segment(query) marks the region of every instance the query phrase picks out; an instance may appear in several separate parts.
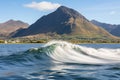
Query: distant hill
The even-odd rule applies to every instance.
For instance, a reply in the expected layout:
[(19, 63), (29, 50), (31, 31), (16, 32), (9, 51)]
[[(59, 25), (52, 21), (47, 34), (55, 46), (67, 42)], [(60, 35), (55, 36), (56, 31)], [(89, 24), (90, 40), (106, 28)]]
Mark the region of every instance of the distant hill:
[(6, 37), (7, 36), (11, 33), (21, 28), (27, 28), (29, 25), (28, 24), (21, 21), (9, 20), (9, 21), (2, 23), (0, 23), (0, 36)]
[(103, 23), (95, 20), (91, 20), (92, 23), (98, 26), (103, 28), (109, 32), (111, 32), (111, 31), (119, 26), (120, 26), (120, 25), (114, 25), (116, 24), (112, 25), (114, 24)]
[(73, 36), (77, 35), (79, 36), (90, 37), (88, 38), (94, 37), (98, 37), (113, 38), (113, 36), (108, 32), (102, 28), (99, 27), (93, 24), (82, 15), (80, 13), (73, 9), (63, 6), (60, 7), (55, 11), (49, 14), (44, 16), (37, 20), (34, 24), (30, 25), (30, 27), (29, 28), (20, 30), (15, 33), (12, 37), (19, 37), (32, 35), (43, 34), (51, 33), (55, 33), (59, 35), (63, 35), (65, 34), (69, 36), (73, 35)]
[(104, 23), (94, 20), (91, 21), (91, 22), (96, 25), (103, 28), (109, 32), (113, 35), (118, 36), (120, 36), (120, 25), (110, 24)]
[(112, 34), (116, 36), (120, 37), (120, 24), (119, 26), (111, 31), (111, 35)]

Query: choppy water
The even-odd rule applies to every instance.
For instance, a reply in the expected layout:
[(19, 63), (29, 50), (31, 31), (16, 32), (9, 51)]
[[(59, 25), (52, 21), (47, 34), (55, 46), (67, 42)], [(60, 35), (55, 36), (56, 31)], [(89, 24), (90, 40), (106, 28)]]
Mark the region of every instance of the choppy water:
[(0, 80), (120, 80), (120, 44), (83, 44), (77, 45), (69, 43), (62, 41), (52, 41), (46, 44), (0, 44)]

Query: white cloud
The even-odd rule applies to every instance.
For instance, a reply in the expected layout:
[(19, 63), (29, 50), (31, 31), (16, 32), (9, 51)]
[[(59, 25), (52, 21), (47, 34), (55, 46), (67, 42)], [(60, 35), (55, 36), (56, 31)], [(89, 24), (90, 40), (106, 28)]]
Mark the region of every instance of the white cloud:
[(45, 11), (49, 10), (53, 10), (61, 6), (60, 4), (56, 3), (55, 3), (44, 1), (40, 2), (36, 3), (38, 2), (33, 2), (29, 4), (25, 4), (24, 6), (26, 7), (35, 9)]

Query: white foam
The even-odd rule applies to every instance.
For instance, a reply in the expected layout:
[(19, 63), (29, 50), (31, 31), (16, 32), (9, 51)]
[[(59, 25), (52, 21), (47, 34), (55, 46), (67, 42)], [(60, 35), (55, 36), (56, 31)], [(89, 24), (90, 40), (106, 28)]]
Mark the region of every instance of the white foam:
[[(83, 63), (87, 64), (85, 63), (92, 64), (98, 64), (102, 63), (100, 64), (104, 63), (102, 64), (107, 63), (116, 63), (120, 62), (120, 49), (112, 49), (102, 48), (98, 49), (86, 47), (81, 46), (70, 43), (63, 41), (52, 41), (48, 42), (45, 46), (49, 46), (55, 44), (57, 45), (54, 51), (50, 54), (47, 54), (53, 59), (61, 62), (76, 63)], [(75, 50), (78, 49), (80, 50)]]

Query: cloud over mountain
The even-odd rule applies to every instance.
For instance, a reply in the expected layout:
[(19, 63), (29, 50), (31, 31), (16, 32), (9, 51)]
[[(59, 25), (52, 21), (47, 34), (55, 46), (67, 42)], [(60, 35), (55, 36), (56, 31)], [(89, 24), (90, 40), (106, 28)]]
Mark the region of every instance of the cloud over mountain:
[(55, 3), (44, 1), (40, 2), (34, 2), (27, 4), (23, 5), (26, 7), (39, 10), (43, 11), (52, 10), (56, 9), (61, 6), (60, 4), (56, 3)]

